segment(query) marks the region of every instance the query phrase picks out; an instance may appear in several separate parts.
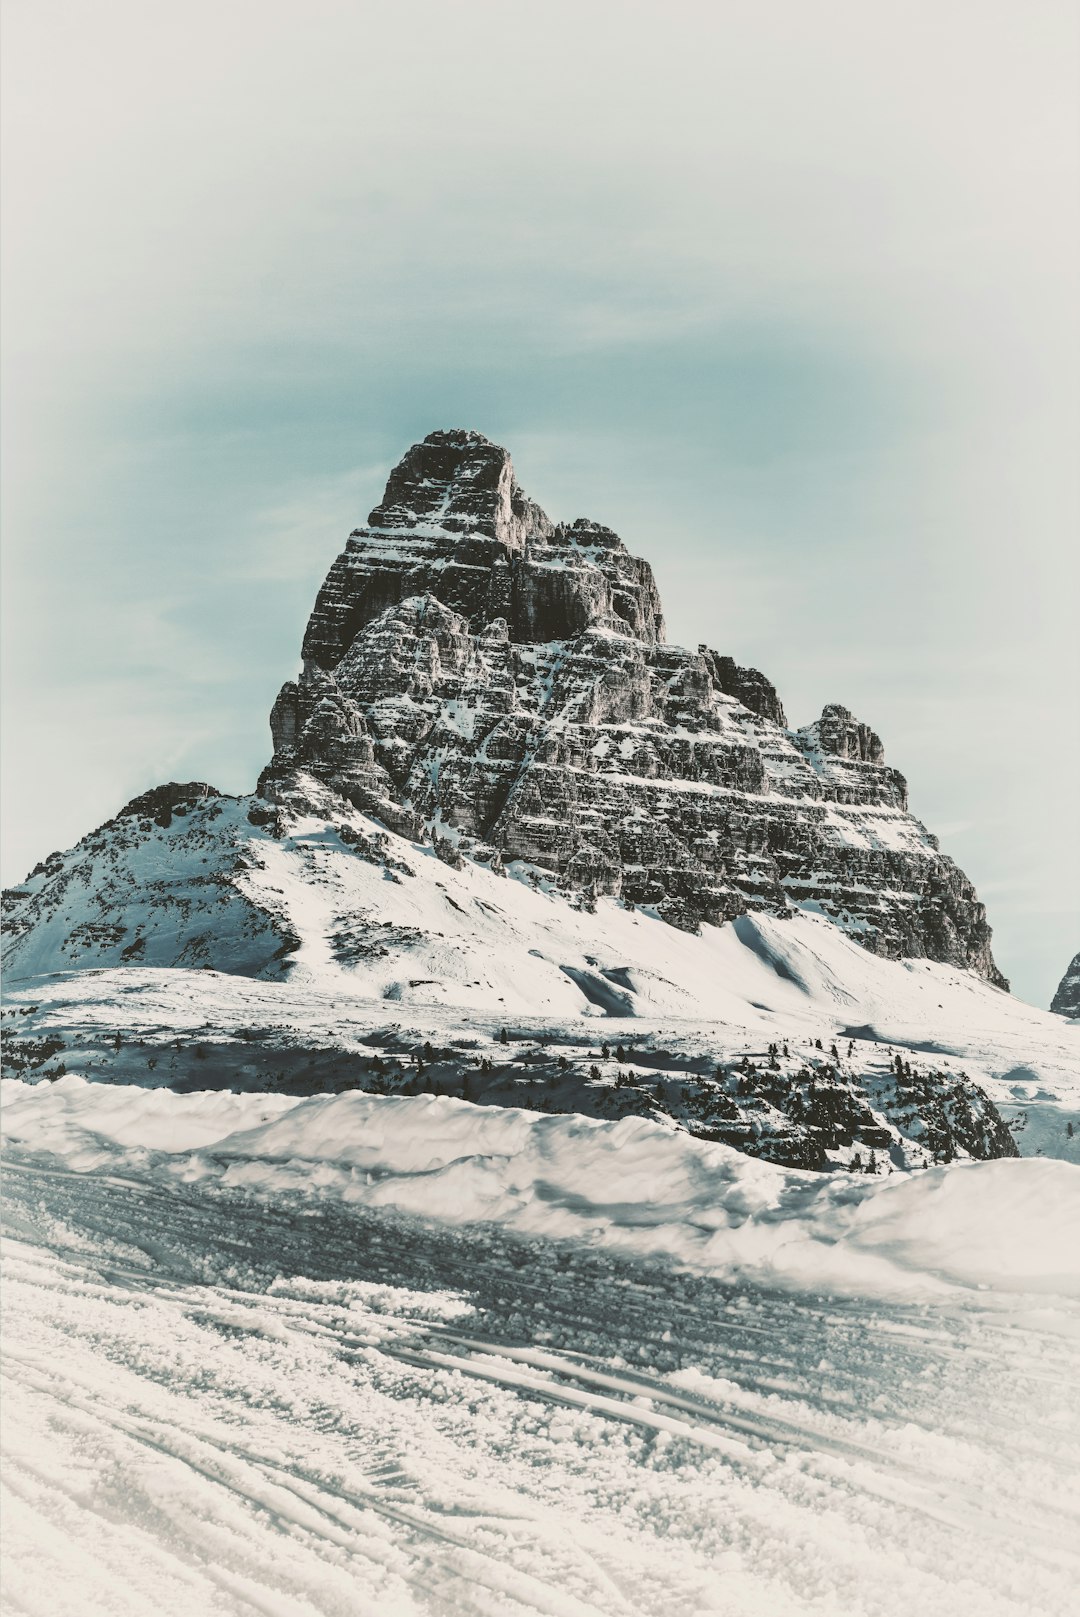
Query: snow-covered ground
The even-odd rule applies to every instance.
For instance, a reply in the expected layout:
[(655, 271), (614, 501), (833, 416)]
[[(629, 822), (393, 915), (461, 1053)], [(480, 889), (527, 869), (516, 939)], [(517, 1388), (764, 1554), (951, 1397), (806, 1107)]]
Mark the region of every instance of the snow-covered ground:
[(1065, 1162), (1008, 1160), (870, 1180), (785, 1171), (637, 1117), (614, 1123), (483, 1108), (444, 1098), (175, 1093), (64, 1077), (53, 1084), (6, 1083), (5, 1610), (46, 1614), (218, 1613), (630, 1617), (940, 1614), (997, 1617), (1072, 1612), (1080, 1567), (1080, 1171)]
[(513, 863), (507, 879), (468, 859), (458, 868), (339, 803), (335, 820), (300, 816), (277, 838), (247, 819), (255, 799), (218, 799), (164, 826), (125, 820), (105, 828), (23, 884), (35, 921), (8, 939), (7, 995), (18, 1010), (35, 1004), (41, 1032), (77, 1030), (79, 1019), (127, 1032), (131, 1015), (141, 1038), (156, 1012), (156, 1032), (199, 1025), (208, 1032), (253, 1025), (304, 1030), (344, 1049), (389, 1021), (445, 1044), (457, 1030), (487, 1036), (511, 1020), (531, 1034), (577, 1026), (586, 1040), (664, 1033), (722, 1056), (779, 1039), (861, 1038), (954, 1063), (1014, 1121), (1021, 1152), (1080, 1157), (1080, 1024), (1020, 1002), (973, 973), (921, 959), (891, 960), (872, 955), (829, 919), (804, 910), (786, 917), (756, 914), (690, 934), (606, 897), (587, 910), (569, 901), (538, 868)]
[[(759, 1059), (770, 1041), (790, 1041), (793, 1060), (814, 1059), (815, 1041), (853, 1043), (854, 1073), (867, 1078), (888, 1070), (894, 1054), (970, 1078), (984, 1089), (1011, 1124), (1020, 1152), (1080, 1161), (1080, 1024), (1023, 1003), (969, 972), (922, 960), (890, 961), (871, 955), (823, 917), (754, 915), (692, 935), (603, 899), (592, 914), (576, 910), (562, 898), (470, 865), (458, 872), (428, 855), (423, 879), (392, 888), (400, 932), (378, 934), (379, 946), (347, 969), (325, 957), (327, 915), (312, 916), (289, 978), (267, 981), (214, 971), (136, 966), (57, 973), (8, 981), (5, 1022), (8, 1033), (54, 1049), (39, 1070), (47, 1074), (60, 1068), (130, 1083), (187, 1083), (191, 1046), (206, 1047), (205, 1084), (216, 1062), (230, 1087), (267, 1087), (271, 1051), (350, 1057), (418, 1048), (426, 1042), (498, 1059), (500, 1031), (506, 1027), (519, 1048), (548, 1042), (588, 1068), (605, 1044), (645, 1050), (652, 1069), (738, 1059), (750, 1051)], [(381, 870), (353, 860), (362, 875), (384, 887)], [(318, 883), (306, 891), (309, 905), (325, 902)], [(264, 1058), (252, 1060), (256, 1035)]]
[[(524, 866), (504, 877), (389, 837), (368, 849), (315, 822), (277, 841), (236, 812), (229, 823), (244, 856), (223, 885), (215, 830), (159, 828), (133, 848), (117, 833), (58, 878), (54, 914), (17, 950), (4, 1013), (10, 1067), (32, 1081), (5, 1080), (4, 1611), (46, 1617), (261, 1613), (265, 1617), (786, 1617), (1060, 1617), (1074, 1608), (1080, 1561), (1080, 1169), (1066, 1159), (1080, 1155), (1080, 1026), (1018, 1002), (967, 971), (872, 956), (820, 915), (752, 916), (692, 936), (609, 900), (578, 909)], [(882, 1156), (883, 1177), (784, 1170), (680, 1126), (670, 1097), (725, 1063), (835, 1064), (845, 1084), (877, 1101), (902, 1067), (981, 1084), (1008, 1119), (1024, 1157), (909, 1171), (919, 1146)]]

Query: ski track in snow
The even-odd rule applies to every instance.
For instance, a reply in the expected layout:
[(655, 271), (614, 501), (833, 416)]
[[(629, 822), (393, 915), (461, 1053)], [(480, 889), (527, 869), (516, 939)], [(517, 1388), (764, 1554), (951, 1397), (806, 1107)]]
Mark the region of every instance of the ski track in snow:
[(520, 1237), (493, 1226), (441, 1227), (397, 1211), (140, 1178), (137, 1171), (77, 1173), (17, 1148), (8, 1154), (4, 1389), (5, 1612), (34, 1614), (259, 1613), (271, 1616), (639, 1617), (939, 1614), (999, 1617), (1073, 1612), (1080, 1567), (1079, 1408), (1080, 1302), (973, 1290), (917, 1303), (739, 1285), (580, 1243)]

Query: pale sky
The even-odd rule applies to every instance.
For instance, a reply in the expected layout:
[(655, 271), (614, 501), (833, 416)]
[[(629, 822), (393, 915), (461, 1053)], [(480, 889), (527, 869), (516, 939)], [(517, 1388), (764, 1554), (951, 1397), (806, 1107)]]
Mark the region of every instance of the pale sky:
[(5, 38), (5, 882), (107, 818), (131, 795), (165, 779), (207, 778), (224, 790), (249, 790), (270, 749), (267, 713), (280, 682), (293, 673), (314, 589), (406, 446), (435, 427), (471, 426), (511, 448), (523, 487), (555, 517), (604, 520), (654, 564), (674, 642), (710, 645), (768, 673), (797, 725), (839, 700), (876, 728), (910, 783), (912, 805), (975, 882), (990, 912), (998, 961), (1020, 995), (1044, 1006), (1080, 940), (1077, 701), (1080, 181), (1077, 11), (1071, 0), (711, 0), (707, 3), (299, 0), (7, 0)]

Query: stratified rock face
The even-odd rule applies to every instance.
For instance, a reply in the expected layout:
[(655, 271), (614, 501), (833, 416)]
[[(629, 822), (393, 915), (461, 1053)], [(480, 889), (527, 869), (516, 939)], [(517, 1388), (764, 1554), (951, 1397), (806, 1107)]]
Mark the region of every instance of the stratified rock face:
[(866, 725), (858, 722), (846, 707), (830, 703), (824, 709), (820, 719), (798, 732), (800, 746), (808, 753), (819, 753), (833, 758), (848, 759), (861, 763), (881, 764), (884, 760), (884, 750), (879, 737)]
[(844, 707), (830, 704), (814, 724), (792, 733), (771, 682), (702, 645), (694, 652), (665, 644), (661, 607), (650, 568), (611, 531), (587, 520), (556, 526), (520, 491), (507, 452), (473, 432), (435, 432), (403, 457), (367, 527), (352, 534), (319, 592), (304, 641), (304, 672), (283, 687), (271, 717), (275, 755), (259, 784), (265, 799), (297, 807), (312, 774), (354, 805), (409, 836), (426, 828), (486, 862), (526, 861), (567, 889), (616, 895), (685, 928), (734, 918), (750, 909), (819, 908), (881, 955), (925, 957), (973, 969), (1005, 987), (991, 955), (986, 913), (970, 883), (908, 810), (905, 778), (885, 764), (881, 740)]
[(360, 632), (386, 609), (412, 596), (430, 594), (468, 620), (473, 632), (497, 618), (504, 618), (513, 641), (541, 643), (571, 638), (593, 624), (608, 624), (651, 643), (664, 638), (660, 602), (648, 563), (630, 556), (616, 534), (584, 519), (558, 528), (519, 490), (508, 453), (474, 432), (435, 432), (409, 452), (390, 476), (383, 502), (370, 513), (369, 526), (353, 532), (319, 592), (304, 641), (303, 658), (325, 670), (335, 669)]
[(1051, 1011), (1072, 1018), (1080, 1018), (1080, 953), (1074, 956), (1057, 989), (1050, 1006)]

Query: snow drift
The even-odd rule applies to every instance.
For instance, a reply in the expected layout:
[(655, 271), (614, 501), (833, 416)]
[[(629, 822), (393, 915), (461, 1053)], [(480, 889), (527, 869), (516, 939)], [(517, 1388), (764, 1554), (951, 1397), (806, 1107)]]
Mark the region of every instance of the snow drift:
[(1080, 1170), (1060, 1162), (1013, 1161), (939, 1168), (881, 1183), (781, 1169), (637, 1117), (617, 1123), (476, 1106), (435, 1096), (379, 1097), (358, 1093), (312, 1098), (190, 1094), (91, 1083), (70, 1075), (50, 1085), (4, 1084), (5, 1138), (22, 1153), (46, 1152), (75, 1172), (111, 1171), (240, 1190), (263, 1196), (295, 1195), (388, 1207), (450, 1223), (493, 1222), (523, 1234), (591, 1241), (729, 1277), (746, 1274), (780, 1284), (887, 1293), (934, 1292), (947, 1285), (1080, 1294)]

